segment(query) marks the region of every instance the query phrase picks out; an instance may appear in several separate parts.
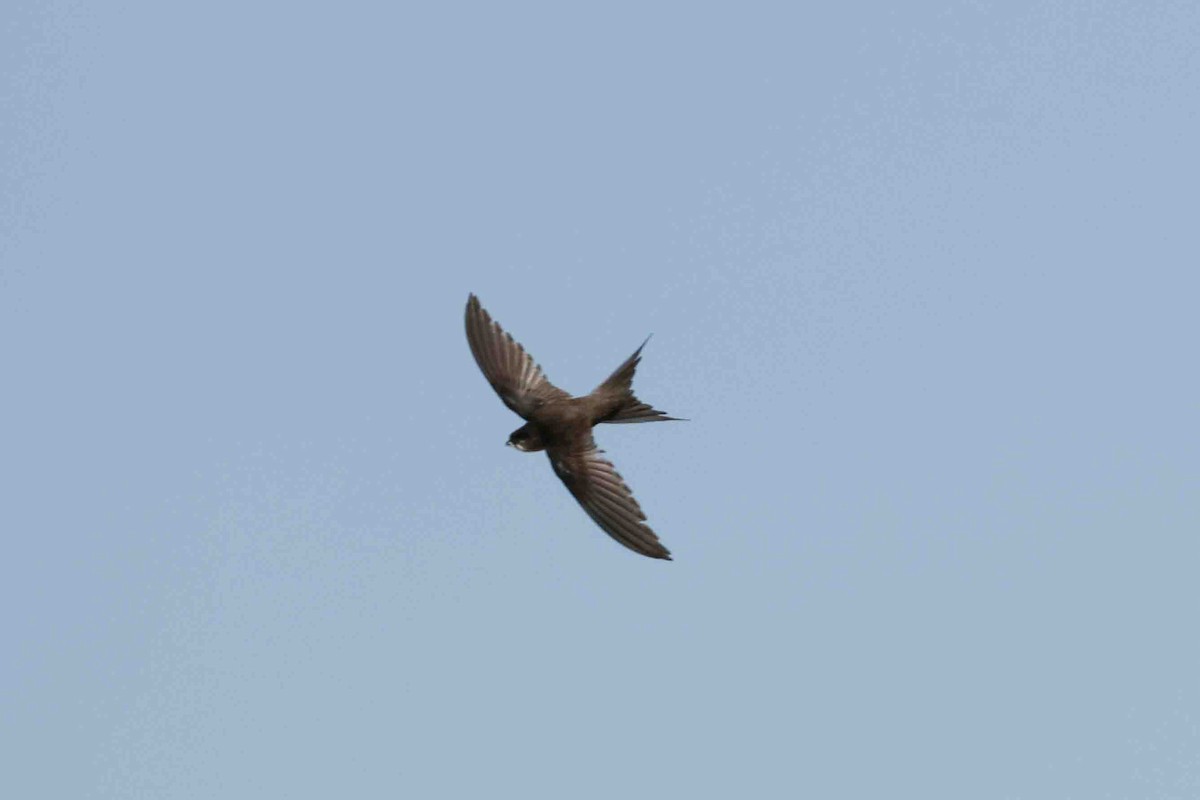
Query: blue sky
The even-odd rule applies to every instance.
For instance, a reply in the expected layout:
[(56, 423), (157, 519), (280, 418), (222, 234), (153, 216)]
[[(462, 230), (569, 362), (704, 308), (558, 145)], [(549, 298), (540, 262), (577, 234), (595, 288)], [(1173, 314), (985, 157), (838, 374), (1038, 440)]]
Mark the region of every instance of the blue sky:
[[(0, 661), (0, 793), (7, 797), (731, 797), (940, 798), (1193, 797), (1200, 789), (1200, 543), (1200, 380), (1197, 376), (1200, 11), (1193, 3), (861, 3), (826, 9), (773, 6), (460, 6), (420, 11), (393, 4), (12, 3), (0, 28), (0, 443), (3, 657)], [(519, 421), (495, 397), (471, 360), (461, 323), (472, 290), (564, 389), (589, 391), (652, 332), (635, 386), (642, 398), (690, 423), (604, 427), (597, 435), (677, 561), (642, 560), (602, 535), (558, 483), (545, 459), (502, 446)]]

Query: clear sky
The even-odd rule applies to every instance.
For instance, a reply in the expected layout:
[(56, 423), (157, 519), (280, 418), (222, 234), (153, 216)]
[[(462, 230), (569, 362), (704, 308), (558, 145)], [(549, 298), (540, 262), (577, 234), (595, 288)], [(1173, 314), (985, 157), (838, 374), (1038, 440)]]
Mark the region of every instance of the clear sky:
[[(758, 6), (445, 4), (422, 12), (394, 3), (8, 2), (0, 16), (0, 623), (0, 796), (15, 798), (512, 797), (1183, 798), (1200, 796), (1200, 314), (1200, 6), (1193, 2), (938, 2)], [(461, 315), (471, 291), (567, 391), (589, 391), (653, 332), (635, 386), (643, 399), (691, 422), (603, 427), (597, 435), (677, 561), (640, 559), (599, 532), (558, 482), (545, 459), (502, 446), (519, 422), (487, 387), (467, 348)]]

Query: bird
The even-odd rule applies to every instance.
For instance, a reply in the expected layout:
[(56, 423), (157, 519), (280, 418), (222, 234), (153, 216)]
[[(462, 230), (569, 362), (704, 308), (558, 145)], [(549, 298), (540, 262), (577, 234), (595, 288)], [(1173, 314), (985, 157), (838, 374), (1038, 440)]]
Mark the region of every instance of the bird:
[(545, 451), (556, 475), (592, 520), (618, 543), (643, 556), (670, 561), (672, 555), (645, 521), (646, 517), (627, 485), (595, 442), (591, 429), (599, 423), (636, 423), (680, 420), (637, 399), (631, 386), (643, 349), (649, 338), (605, 380), (588, 395), (573, 396), (551, 383), (539, 364), (486, 312), (475, 293), (470, 293), (465, 310), (466, 336), (475, 361), (504, 404), (527, 422), (511, 434), (506, 444), (522, 452)]

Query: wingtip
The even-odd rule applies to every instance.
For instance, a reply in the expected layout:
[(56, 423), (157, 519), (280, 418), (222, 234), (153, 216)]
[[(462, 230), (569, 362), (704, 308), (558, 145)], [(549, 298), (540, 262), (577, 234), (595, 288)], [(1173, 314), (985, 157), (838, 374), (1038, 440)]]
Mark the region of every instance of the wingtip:
[(650, 559), (668, 561), (674, 561), (673, 557), (670, 551), (660, 545), (658, 550), (653, 550), (648, 547), (633, 547), (622, 542), (627, 547), (640, 555)]
[(658, 560), (673, 561), (671, 551), (657, 539), (653, 544), (653, 550), (649, 547), (637, 551), (646, 556)]
[(483, 307), (477, 295), (476, 296), (473, 292), (469, 294), (464, 313), (469, 318), (473, 316), (491, 321), (486, 311)]

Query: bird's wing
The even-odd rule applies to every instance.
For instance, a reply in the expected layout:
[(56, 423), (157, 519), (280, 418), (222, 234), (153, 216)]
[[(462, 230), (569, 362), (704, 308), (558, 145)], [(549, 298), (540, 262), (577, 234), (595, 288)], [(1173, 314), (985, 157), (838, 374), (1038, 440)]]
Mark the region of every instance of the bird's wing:
[(465, 323), (467, 338), (475, 360), (489, 382), (506, 405), (516, 413), (527, 419), (534, 410), (548, 400), (570, 398), (567, 393), (553, 385), (546, 377), (541, 368), (512, 337), (501, 328), (482, 307), (477, 297), (472, 293), (466, 306)]
[(587, 513), (601, 528), (618, 542), (632, 550), (648, 557), (670, 560), (671, 554), (645, 522), (646, 517), (628, 487), (610, 462), (604, 457), (589, 433), (585, 438), (573, 446), (553, 447), (546, 450), (554, 471)]

